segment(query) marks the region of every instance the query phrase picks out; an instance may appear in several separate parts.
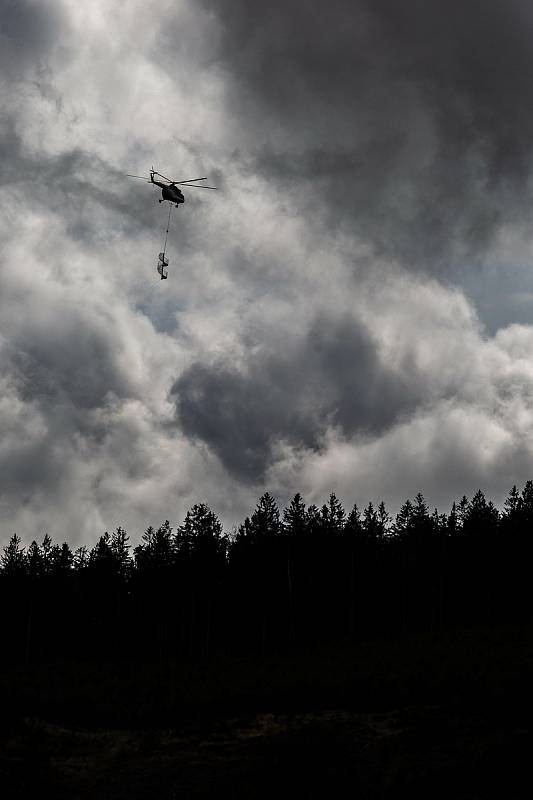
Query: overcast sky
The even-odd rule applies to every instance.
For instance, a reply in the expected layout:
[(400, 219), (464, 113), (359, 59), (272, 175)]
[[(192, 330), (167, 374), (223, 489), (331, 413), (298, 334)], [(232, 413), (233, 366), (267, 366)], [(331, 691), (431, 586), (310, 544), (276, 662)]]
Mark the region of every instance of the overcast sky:
[[(528, 0), (330, 0), (326, 3), (304, 0), (90, 0), (0, 0), (0, 542), (16, 531), (26, 542), (47, 532), (77, 546), (121, 524), (136, 542), (148, 524), (179, 523), (194, 502), (206, 501), (229, 528), (243, 519), (267, 488), (284, 504), (296, 491), (319, 505), (334, 490), (347, 506), (385, 499), (391, 510), (420, 490), (439, 511), (479, 488), (501, 503), (511, 486), (533, 477), (533, 92), (533, 8)], [(151, 165), (178, 180), (206, 175), (219, 192), (186, 190), (186, 203), (174, 211), (168, 242), (169, 280), (161, 283), (155, 270), (168, 215), (153, 187), (125, 177), (126, 173), (146, 174)]]

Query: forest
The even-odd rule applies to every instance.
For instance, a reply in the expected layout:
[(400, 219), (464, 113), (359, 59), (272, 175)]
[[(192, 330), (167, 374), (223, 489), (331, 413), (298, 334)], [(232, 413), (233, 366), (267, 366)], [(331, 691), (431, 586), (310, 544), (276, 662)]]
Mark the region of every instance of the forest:
[(421, 493), (404, 503), (393, 519), (384, 504), (346, 511), (333, 492), (321, 508), (306, 505), (299, 493), (282, 512), (269, 492), (261, 496), (253, 513), (231, 533), (225, 532), (216, 514), (204, 504), (194, 505), (175, 529), (167, 520), (159, 528), (149, 527), (133, 548), (123, 527), (103, 534), (92, 548), (55, 544), (49, 535), (24, 547), (15, 533), (1, 555), (0, 592), (3, 614), (4, 663), (13, 666), (65, 662), (207, 662), (214, 657), (265, 657), (278, 654), (435, 632), (531, 624), (533, 609), (533, 589), (531, 581), (533, 514), (533, 481), (528, 481), (521, 492), (514, 485), (501, 511), (480, 491), (453, 504), (450, 514), (431, 513)]

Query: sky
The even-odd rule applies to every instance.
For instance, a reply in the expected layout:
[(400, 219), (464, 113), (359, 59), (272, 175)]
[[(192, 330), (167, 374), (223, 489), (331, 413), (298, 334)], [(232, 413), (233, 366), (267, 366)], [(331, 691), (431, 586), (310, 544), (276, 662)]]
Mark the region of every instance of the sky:
[[(207, 502), (231, 531), (268, 489), (283, 506), (297, 492), (320, 506), (333, 490), (347, 507), (385, 500), (391, 512), (419, 491), (441, 511), (480, 488), (501, 504), (512, 486), (533, 478), (533, 92), (533, 9), (527, 0), (409, 0), (272, 1), (210, 0), (0, 0), (0, 544), (15, 532), (26, 541), (49, 534), (74, 545), (93, 543), (102, 532), (123, 524), (135, 543), (149, 524), (179, 523), (193, 503)], [(186, 202), (173, 212), (168, 242), (169, 280), (162, 282), (155, 271), (168, 217), (155, 188), (124, 176), (147, 174), (151, 166), (177, 180), (206, 176), (217, 192), (185, 190)]]

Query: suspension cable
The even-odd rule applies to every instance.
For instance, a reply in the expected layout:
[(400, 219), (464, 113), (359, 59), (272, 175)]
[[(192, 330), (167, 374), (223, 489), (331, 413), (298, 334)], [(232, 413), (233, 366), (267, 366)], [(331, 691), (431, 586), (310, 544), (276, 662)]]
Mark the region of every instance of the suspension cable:
[(169, 205), (169, 212), (168, 216), (166, 232), (165, 237), (163, 251), (162, 250), (164, 256), (165, 255), (168, 236), (169, 231), (170, 219), (172, 208), (173, 207), (171, 203)]

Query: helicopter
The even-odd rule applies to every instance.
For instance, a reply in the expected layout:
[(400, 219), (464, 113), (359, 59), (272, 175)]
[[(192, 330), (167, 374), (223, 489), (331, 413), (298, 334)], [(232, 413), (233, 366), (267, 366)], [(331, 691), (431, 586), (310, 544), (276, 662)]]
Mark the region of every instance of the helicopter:
[[(205, 177), (179, 181), (173, 181), (155, 170), (153, 166), (150, 170), (150, 177), (141, 176), (128, 174), (127, 177), (141, 179), (162, 189), (162, 197), (159, 202), (169, 201), (169, 203), (174, 204), (176, 208), (186, 201), (182, 191), (177, 187), (183, 185), (189, 188), (198, 188), (216, 190), (216, 187), (201, 185), (197, 185), (198, 181), (206, 180)], [(154, 176), (161, 178), (167, 183), (157, 180)]]

